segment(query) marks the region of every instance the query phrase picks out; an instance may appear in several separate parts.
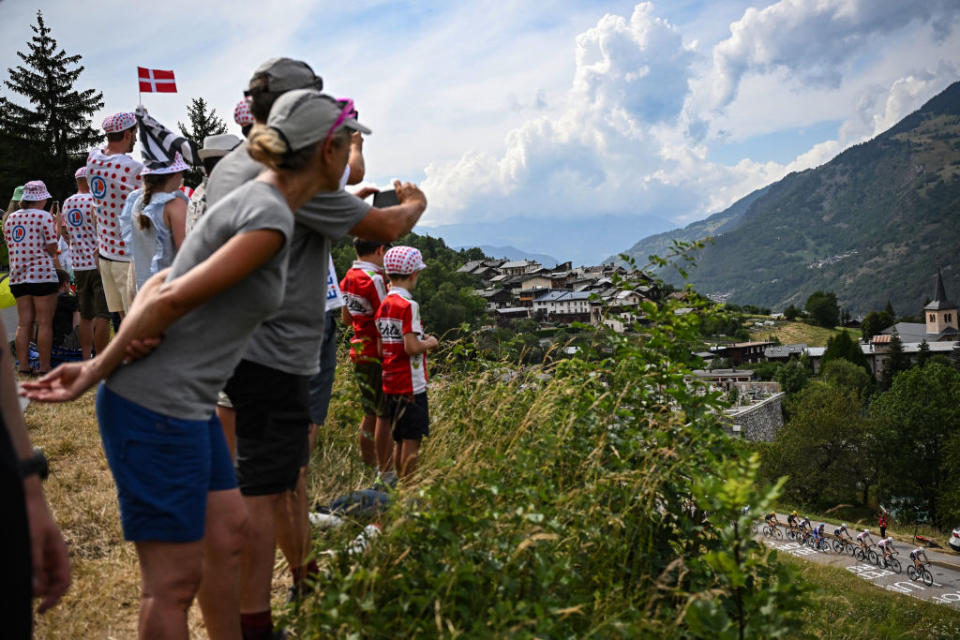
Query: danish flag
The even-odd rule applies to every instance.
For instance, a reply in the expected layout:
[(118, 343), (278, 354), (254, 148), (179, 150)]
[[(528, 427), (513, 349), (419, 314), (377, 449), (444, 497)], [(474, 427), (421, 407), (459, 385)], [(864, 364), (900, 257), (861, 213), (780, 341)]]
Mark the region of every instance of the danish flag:
[(139, 85), (140, 93), (148, 92), (177, 93), (174, 72), (171, 70), (163, 70), (138, 67)]

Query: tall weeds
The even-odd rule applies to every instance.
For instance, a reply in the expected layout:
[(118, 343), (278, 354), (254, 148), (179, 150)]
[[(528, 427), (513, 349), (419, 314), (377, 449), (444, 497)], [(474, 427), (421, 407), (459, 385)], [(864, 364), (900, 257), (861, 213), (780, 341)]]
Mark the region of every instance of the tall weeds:
[(649, 323), (639, 336), (598, 335), (606, 359), (567, 359), (524, 370), (507, 362), (486, 363), (463, 355), (470, 350), (456, 344), (433, 361), (434, 377), (430, 397), (433, 434), (423, 443), (423, 466), (416, 481), (398, 491), (396, 505), (383, 517), (384, 535), (361, 556), (341, 552), (357, 531), (348, 527), (321, 540), (341, 553), (323, 555), (324, 574), (313, 595), (290, 612), (289, 620), (305, 638), (490, 637), (584, 638), (635, 637), (771, 638), (795, 634), (804, 593), (788, 569), (749, 538), (750, 518), (740, 508), (748, 505), (755, 516), (775, 498), (780, 487), (757, 490), (757, 464), (726, 436), (717, 421), (719, 398), (688, 381), (688, 343), (696, 339), (697, 316), (676, 316), (671, 305), (644, 307)]

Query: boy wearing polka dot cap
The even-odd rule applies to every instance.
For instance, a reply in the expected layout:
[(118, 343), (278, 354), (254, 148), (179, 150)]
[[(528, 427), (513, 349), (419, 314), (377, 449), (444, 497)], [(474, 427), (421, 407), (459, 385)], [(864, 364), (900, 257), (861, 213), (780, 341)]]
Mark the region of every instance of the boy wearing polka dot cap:
[(101, 125), (108, 138), (106, 148), (92, 150), (88, 155), (86, 167), (89, 190), (95, 201), (95, 212), (97, 228), (98, 259), (105, 298), (110, 312), (126, 312), (130, 303), (127, 287), (127, 279), (131, 257), (123, 239), (118, 218), (128, 195), (139, 186), (141, 172), (143, 165), (128, 155), (133, 149), (136, 141), (137, 121), (133, 113), (122, 112), (106, 117)]
[(390, 280), (391, 288), (377, 312), (375, 321), (380, 337), (382, 356), (382, 382), (395, 445), (394, 452), (394, 465), (399, 477), (404, 478), (415, 472), (421, 440), (429, 434), (429, 416), (426, 390), (427, 384), (426, 353), (439, 348), (437, 337), (424, 334), (418, 303), (413, 298), (411, 292), (415, 286), (420, 271), (426, 268), (420, 251), (412, 247), (398, 246), (387, 251), (383, 257), (384, 270)]

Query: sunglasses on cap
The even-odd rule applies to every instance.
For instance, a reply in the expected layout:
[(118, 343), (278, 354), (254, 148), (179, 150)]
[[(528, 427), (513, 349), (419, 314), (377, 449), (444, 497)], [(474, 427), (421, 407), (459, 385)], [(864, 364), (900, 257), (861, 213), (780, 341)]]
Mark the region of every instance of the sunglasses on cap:
[(337, 103), (341, 106), (341, 112), (340, 114), (328, 132), (323, 142), (325, 144), (331, 137), (340, 125), (342, 125), (347, 119), (358, 119), (358, 112), (355, 107), (352, 99), (346, 98), (337, 99)]

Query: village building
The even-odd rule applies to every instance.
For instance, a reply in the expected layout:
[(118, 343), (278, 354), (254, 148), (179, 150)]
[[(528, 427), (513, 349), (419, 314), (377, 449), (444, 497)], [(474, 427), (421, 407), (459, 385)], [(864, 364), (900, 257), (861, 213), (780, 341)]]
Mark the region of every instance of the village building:
[(923, 341), (930, 343), (948, 341), (957, 341), (960, 337), (960, 330), (958, 330), (958, 305), (948, 299), (944, 287), (941, 270), (938, 270), (935, 286), (934, 299), (924, 307), (923, 312), (925, 322), (920, 323), (900, 322), (880, 333), (888, 335), (898, 334), (902, 343), (919, 343)]
[(550, 321), (567, 322), (577, 321), (586, 323), (590, 322), (591, 316), (590, 295), (583, 292), (559, 291), (549, 291), (540, 296), (533, 301), (533, 311), (535, 315), (541, 314), (546, 319)]

